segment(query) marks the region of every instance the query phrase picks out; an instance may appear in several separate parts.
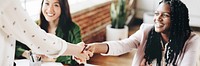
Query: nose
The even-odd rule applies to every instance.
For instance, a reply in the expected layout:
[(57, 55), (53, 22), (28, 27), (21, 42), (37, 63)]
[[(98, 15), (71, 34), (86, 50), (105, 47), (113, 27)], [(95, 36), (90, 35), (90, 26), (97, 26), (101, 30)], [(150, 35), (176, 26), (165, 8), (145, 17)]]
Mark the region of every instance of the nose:
[(155, 19), (158, 21), (161, 21), (162, 19), (162, 14), (158, 14), (160, 15), (155, 15)]
[(53, 13), (54, 11), (54, 10), (53, 6), (49, 6), (47, 10), (47, 13)]

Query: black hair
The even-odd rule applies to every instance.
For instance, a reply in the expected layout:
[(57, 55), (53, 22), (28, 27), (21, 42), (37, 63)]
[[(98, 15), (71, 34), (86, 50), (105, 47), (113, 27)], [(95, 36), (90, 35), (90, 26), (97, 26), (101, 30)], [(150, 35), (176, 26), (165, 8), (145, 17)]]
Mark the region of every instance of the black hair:
[[(73, 26), (73, 24), (72, 26), (73, 22), (71, 17), (69, 5), (68, 0), (59, 0), (59, 2), (61, 9), (61, 14), (59, 18), (58, 27), (60, 27), (64, 34), (63, 40), (64, 38), (67, 42), (68, 41), (67, 39), (68, 31), (71, 29), (65, 27), (69, 27)], [(42, 7), (41, 5), (40, 22), (40, 27), (46, 31), (47, 33), (48, 31), (48, 25), (49, 25), (47, 20), (45, 18), (42, 12)], [(42, 6), (44, 1), (45, 0), (43, 0), (41, 4)]]
[[(169, 5), (170, 5), (170, 21), (171, 23), (169, 31), (170, 31), (169, 40), (169, 42), (166, 48), (165, 54), (165, 66), (172, 64), (173, 66), (177, 66), (177, 60), (178, 56), (182, 51), (183, 48), (186, 41), (189, 37), (191, 33), (191, 30), (189, 24), (188, 7), (187, 9), (186, 5), (179, 0), (163, 0), (158, 4), (165, 3)], [(154, 59), (157, 61), (157, 66), (161, 66), (162, 52), (162, 48), (160, 40), (161, 40), (161, 34), (156, 32), (155, 31), (155, 27), (153, 27), (150, 31), (148, 35), (147, 42), (145, 48), (145, 53), (144, 58), (147, 60), (148, 64), (151, 64)]]

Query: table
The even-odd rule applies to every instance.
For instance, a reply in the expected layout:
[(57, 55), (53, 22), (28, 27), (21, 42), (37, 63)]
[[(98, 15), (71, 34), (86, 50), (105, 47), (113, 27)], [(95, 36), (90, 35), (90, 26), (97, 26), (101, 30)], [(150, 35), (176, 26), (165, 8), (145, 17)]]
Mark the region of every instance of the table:
[[(118, 56), (103, 56), (99, 54), (95, 54), (92, 58), (89, 58), (91, 59), (86, 62), (89, 63), (83, 66), (131, 66), (134, 55), (137, 50), (132, 50), (131, 52)], [(19, 66), (27, 66), (29, 62), (29, 60), (25, 59), (24, 60), (22, 59), (23, 60), (15, 60), (15, 63), (17, 61), (18, 64), (16, 65)], [(53, 66), (69, 66), (67, 65), (61, 65), (61, 63), (44, 63), (43, 62), (42, 66), (51, 66), (53, 64), (55, 64)], [(18, 65), (19, 63), (21, 65)], [(84, 65), (79, 65), (82, 66)]]
[[(16, 66), (29, 66), (29, 64), (30, 60), (26, 59), (18, 59), (20, 60), (15, 60)], [(41, 66), (63, 66), (61, 63), (53, 62), (42, 62)]]
[(131, 52), (118, 56), (103, 56), (99, 54), (96, 54), (91, 58), (90, 59), (88, 62), (90, 64), (92, 64), (102, 66), (131, 66), (134, 55), (137, 50), (133, 49), (135, 50), (132, 50)]

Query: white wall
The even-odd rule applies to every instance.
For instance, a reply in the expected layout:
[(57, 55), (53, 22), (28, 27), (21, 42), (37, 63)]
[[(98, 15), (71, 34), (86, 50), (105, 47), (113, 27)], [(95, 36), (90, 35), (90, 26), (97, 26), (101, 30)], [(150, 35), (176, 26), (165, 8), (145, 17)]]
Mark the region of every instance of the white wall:
[(200, 6), (199, 2), (200, 4), (200, 0), (182, 0), (186, 5), (187, 6), (189, 10), (189, 13), (190, 17), (189, 15), (190, 20), (190, 24), (191, 26), (200, 27)]
[(158, 5), (159, 1), (162, 1), (160, 0), (137, 0), (136, 3), (136, 16), (137, 18), (141, 18), (142, 20), (143, 16), (143, 13), (146, 12), (154, 12), (154, 11)]
[[(189, 12), (190, 24), (192, 26), (200, 27), (200, 3), (199, 5), (200, 1), (200, 0), (180, 0), (184, 3), (185, 3), (188, 8)], [(143, 14), (146, 12), (153, 12), (156, 8), (158, 5), (158, 3), (162, 0), (137, 0), (136, 7), (136, 18), (144, 19), (143, 18)], [(144, 20), (147, 21), (149, 20)]]

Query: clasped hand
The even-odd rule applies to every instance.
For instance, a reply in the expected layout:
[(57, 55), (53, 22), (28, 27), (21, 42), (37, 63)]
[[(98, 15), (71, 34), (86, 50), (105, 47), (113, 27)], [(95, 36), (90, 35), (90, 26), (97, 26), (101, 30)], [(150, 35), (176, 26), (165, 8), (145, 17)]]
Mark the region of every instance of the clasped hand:
[(92, 58), (95, 48), (92, 44), (86, 45), (85, 43), (81, 42), (82, 43), (77, 44), (82, 47), (82, 49), (81, 53), (75, 56), (73, 56), (73, 59), (79, 63), (80, 64), (85, 64), (87, 59), (88, 61), (90, 58), (91, 56)]

